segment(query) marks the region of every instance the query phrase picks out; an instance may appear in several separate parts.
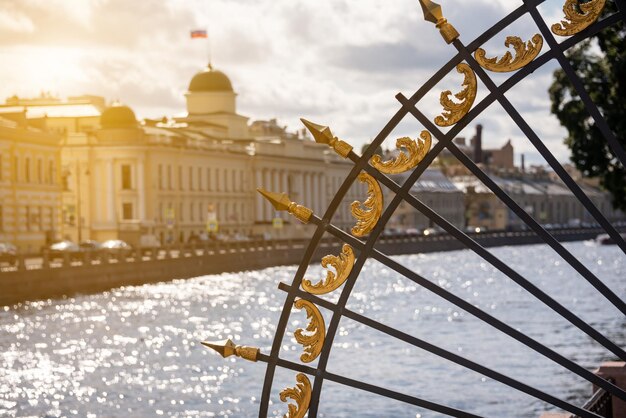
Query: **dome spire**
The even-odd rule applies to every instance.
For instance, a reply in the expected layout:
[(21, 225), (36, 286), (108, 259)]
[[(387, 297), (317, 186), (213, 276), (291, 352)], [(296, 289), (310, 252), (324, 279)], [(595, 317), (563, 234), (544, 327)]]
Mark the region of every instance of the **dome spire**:
[(209, 62), (208, 66), (193, 77), (189, 85), (188, 92), (233, 92), (233, 88), (231, 83), (227, 76), (222, 72), (213, 68), (212, 64)]

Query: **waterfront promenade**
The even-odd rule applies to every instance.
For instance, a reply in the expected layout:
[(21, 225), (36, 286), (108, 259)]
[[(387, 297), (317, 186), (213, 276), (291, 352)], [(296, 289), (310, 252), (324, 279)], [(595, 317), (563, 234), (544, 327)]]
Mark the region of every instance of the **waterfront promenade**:
[[(299, 264), (308, 240), (276, 240), (268, 241), (215, 242), (200, 245), (173, 246), (145, 256), (134, 254), (116, 259), (94, 257), (86, 253), (81, 260), (66, 259), (54, 262), (37, 256), (21, 257), (16, 267), (4, 267), (0, 273), (0, 305), (10, 305), (26, 301), (99, 292), (121, 286), (136, 285), (196, 277), (208, 274), (253, 270), (274, 266)], [(463, 244), (449, 234), (427, 235), (382, 236), (375, 247), (388, 255), (414, 254), (464, 249)], [(469, 235), (484, 247), (533, 244), (543, 242), (533, 231), (515, 232), (489, 232)], [(592, 239), (602, 232), (599, 228), (551, 230), (552, 235), (561, 242), (578, 241)], [(328, 254), (338, 253), (342, 243), (334, 238), (323, 239), (314, 256), (315, 262)]]

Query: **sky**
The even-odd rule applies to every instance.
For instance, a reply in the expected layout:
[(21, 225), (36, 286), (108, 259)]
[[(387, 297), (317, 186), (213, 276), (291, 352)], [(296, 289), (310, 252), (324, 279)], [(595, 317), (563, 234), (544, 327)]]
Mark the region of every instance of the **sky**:
[[(424, 22), (418, 0), (315, 0), (139, 0), (0, 0), (0, 101), (13, 95), (32, 97), (46, 91), (60, 97), (93, 93), (129, 105), (139, 117), (179, 116), (185, 113), (184, 94), (193, 75), (207, 65), (210, 48), (212, 65), (228, 75), (238, 95), (238, 112), (254, 120), (276, 118), (290, 130), (301, 129), (300, 116), (331, 127), (335, 135), (358, 147), (374, 138), (400, 106), (394, 97), (399, 91), (409, 97), (439, 68), (454, 55), (454, 47), (445, 44), (432, 23)], [(548, 89), (556, 65), (552, 61), (506, 94), (559, 160), (567, 161), (569, 153), (563, 142), (566, 133), (549, 111)], [(461, 34), (461, 38), (466, 44), (521, 4), (521, 0), (440, 0), (445, 15)], [(493, 105), (460, 135), (471, 138), (476, 122), (484, 125), (483, 144), (487, 147), (499, 147), (511, 138), (517, 154), (524, 153), (529, 163), (544, 163), (533, 146), (498, 105)], [(510, 34), (529, 39), (539, 30), (527, 16), (485, 44), (489, 57), (505, 53), (504, 38)], [(433, 119), (441, 110), (437, 100), (441, 90), (459, 91), (462, 77), (453, 71), (417, 106)], [(384, 147), (393, 149), (396, 137), (415, 136), (424, 128), (409, 115), (386, 141)], [(563, 0), (547, 0), (540, 9), (548, 25), (559, 20)], [(210, 41), (189, 38), (192, 29), (208, 29)], [(486, 88), (479, 84), (478, 100), (485, 95)], [(505, 78), (495, 77), (497, 84)]]

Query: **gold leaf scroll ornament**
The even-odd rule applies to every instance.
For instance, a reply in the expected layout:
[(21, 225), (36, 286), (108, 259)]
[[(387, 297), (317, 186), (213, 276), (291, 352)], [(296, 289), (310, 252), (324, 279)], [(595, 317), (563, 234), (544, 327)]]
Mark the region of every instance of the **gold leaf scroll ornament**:
[(311, 362), (317, 358), (321, 352), (325, 338), (325, 322), (318, 308), (312, 303), (303, 299), (299, 299), (294, 302), (294, 306), (298, 309), (305, 309), (307, 315), (307, 319), (311, 319), (306, 329), (298, 328), (294, 334), (296, 341), (304, 347), (304, 353), (300, 356), (301, 361), (307, 363)]
[(288, 397), (296, 402), (296, 405), (292, 404), (288, 404), (288, 413), (283, 416), (283, 418), (303, 418), (308, 410), (311, 398), (311, 385), (310, 381), (306, 375), (300, 373), (296, 375), (297, 386), (291, 388), (287, 388), (281, 391), (279, 395), (282, 402), (287, 402)]
[[(420, 133), (421, 140), (419, 142), (408, 137), (403, 137), (396, 140), (396, 147), (400, 152), (394, 159), (383, 162), (379, 155), (375, 155), (371, 158), (370, 162), (373, 167), (386, 174), (398, 174), (410, 170), (415, 167), (418, 163), (422, 161), (430, 149), (432, 142), (431, 134), (425, 130)], [(407, 152), (406, 153), (401, 151), (403, 147)]]
[(323, 268), (328, 268), (329, 265), (335, 269), (336, 274), (327, 269), (326, 279), (314, 284), (308, 279), (302, 280), (302, 288), (309, 293), (317, 295), (329, 293), (340, 287), (347, 279), (354, 265), (355, 257), (352, 247), (344, 243), (340, 256), (328, 255), (322, 258), (321, 264)]
[(464, 75), (463, 90), (453, 96), (461, 102), (457, 103), (453, 101), (448, 97), (452, 94), (450, 90), (443, 91), (440, 96), (440, 102), (444, 109), (442, 115), (435, 117), (435, 122), (438, 126), (445, 127), (454, 125), (459, 121), (468, 113), (472, 106), (476, 97), (477, 91), (477, 82), (475, 74), (469, 65), (465, 63), (460, 63), (456, 68), (458, 72)]
[(490, 58), (486, 58), (486, 51), (482, 48), (478, 48), (475, 53), (475, 59), (482, 67), (494, 72), (508, 72), (517, 70), (525, 66), (537, 57), (543, 45), (543, 37), (539, 34), (535, 34), (529, 42), (524, 42), (520, 37), (514, 36), (507, 37), (504, 44), (507, 48), (512, 46), (515, 52), (515, 57), (508, 51), (499, 59), (496, 57)]
[(365, 202), (354, 201), (351, 205), (351, 213), (357, 222), (351, 231), (354, 236), (360, 237), (366, 235), (373, 230), (382, 213), (383, 205), (383, 195), (379, 184), (372, 176), (362, 171), (358, 177), (359, 181), (368, 184), (368, 196)]
[(583, 3), (576, 0), (567, 0), (562, 8), (566, 18), (559, 23), (552, 24), (551, 29), (553, 33), (560, 36), (570, 36), (582, 31), (598, 19), (605, 5), (605, 0), (593, 0)]

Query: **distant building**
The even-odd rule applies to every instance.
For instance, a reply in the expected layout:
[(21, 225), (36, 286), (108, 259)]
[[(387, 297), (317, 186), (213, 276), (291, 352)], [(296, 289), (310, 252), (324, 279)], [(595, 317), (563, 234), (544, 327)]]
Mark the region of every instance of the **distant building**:
[[(31, 104), (22, 99), (6, 104), (13, 115), (21, 114), (32, 121), (36, 115), (45, 124), (63, 135), (62, 157), (63, 201), (63, 234), (74, 240), (120, 238), (137, 245), (142, 235), (156, 235), (163, 242), (181, 242), (210, 231), (219, 233), (286, 237), (309, 236), (313, 226), (303, 225), (286, 213), (277, 213), (256, 191), (257, 187), (287, 192), (293, 200), (310, 207), (319, 215), (323, 212), (352, 167), (351, 163), (338, 157), (328, 148), (298, 134), (290, 134), (274, 120), (248, 123), (248, 118), (237, 113), (235, 92), (229, 79), (224, 73), (209, 67), (192, 77), (186, 94), (187, 116), (139, 122), (132, 109), (119, 103), (102, 108), (100, 101), (90, 96), (63, 101), (35, 100)], [(350, 202), (366, 195), (359, 187), (353, 187), (335, 218), (334, 223), (346, 230), (355, 223), (349, 212)], [(284, 222), (272, 222), (276, 218), (283, 218)]]
[(13, 243), (23, 252), (39, 251), (41, 247), (58, 237), (60, 230), (61, 191), (59, 170), (61, 165), (60, 136), (30, 126), (22, 119), (11, 120), (0, 116), (0, 241)]
[[(509, 139), (501, 148), (487, 149), (483, 148), (483, 128), (479, 123), (476, 127), (476, 134), (467, 142), (465, 137), (458, 137), (454, 138), (453, 142), (457, 148), (470, 158), (475, 163), (493, 170), (512, 170), (515, 168), (514, 163), (514, 149)], [(445, 166), (456, 165), (459, 164), (454, 156), (445, 148), (439, 157)]]
[[(463, 192), (458, 188), (438, 168), (428, 167), (411, 188), (411, 194), (448, 221), (459, 228), (463, 228), (465, 224), (464, 211), (464, 199)], [(422, 229), (434, 226), (433, 222), (407, 202), (403, 200), (389, 222), (388, 226), (402, 230), (413, 228)], [(394, 180), (400, 184), (404, 182), (409, 174), (393, 175)]]
[[(548, 172), (543, 171), (531, 173), (519, 173), (497, 176), (491, 176), (495, 183), (540, 224), (565, 225), (569, 224), (576, 225), (582, 222), (589, 223), (596, 222), (570, 190), (559, 180), (554, 179)], [(490, 229), (518, 229), (523, 227), (524, 222), (485, 186), (479, 180), (472, 176), (459, 176), (452, 179), (454, 183), (465, 192), (465, 202), (468, 225), (484, 227)], [(583, 183), (579, 184), (585, 193), (610, 222), (626, 219), (623, 212), (613, 209), (609, 194), (597, 188)]]
[(472, 176), (460, 176), (452, 178), (452, 182), (464, 193), (464, 208), (465, 226), (475, 227), (479, 227), (490, 230), (499, 230), (507, 228), (508, 222), (508, 208), (495, 194), (476, 178)]

